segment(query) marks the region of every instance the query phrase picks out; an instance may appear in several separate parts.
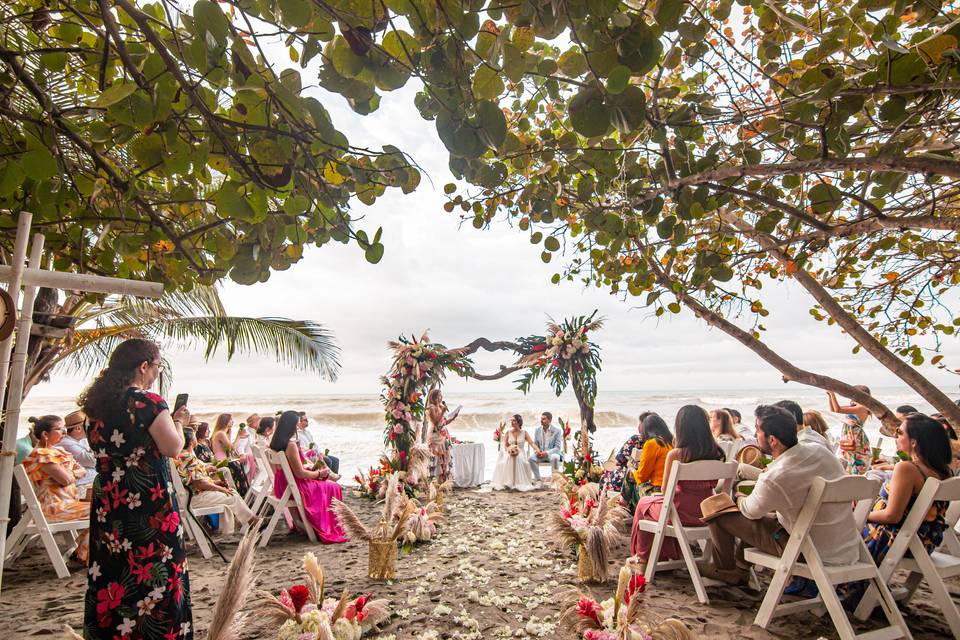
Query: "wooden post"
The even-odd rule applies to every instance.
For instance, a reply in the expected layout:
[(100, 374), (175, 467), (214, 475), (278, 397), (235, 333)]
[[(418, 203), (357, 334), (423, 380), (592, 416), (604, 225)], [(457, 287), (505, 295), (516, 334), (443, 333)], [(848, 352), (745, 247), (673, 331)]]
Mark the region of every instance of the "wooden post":
[[(11, 362), (4, 424), (2, 454), (0, 458), (0, 589), (2, 589), (2, 570), (6, 556), (7, 526), (9, 522), (9, 507), (12, 488), (17, 432), (19, 421), (26, 361), (32, 323), (33, 308), (37, 289), (36, 285), (24, 286), (21, 308), (16, 335), (16, 344)], [(38, 268), (41, 260), (45, 237), (41, 234), (36, 234), (31, 245), (29, 267)]]
[[(162, 296), (164, 286), (160, 283), (141, 282), (109, 277), (51, 271), (40, 268), (44, 241), (43, 234), (36, 234), (32, 244), (29, 265), (24, 268), (32, 214), (22, 211), (19, 216), (12, 264), (0, 266), (0, 282), (6, 282), (10, 294), (16, 304), (23, 287), (23, 295), (19, 307), (18, 325), (15, 334), (0, 344), (0, 392), (6, 388), (6, 396), (0, 396), (0, 413), (5, 409), (3, 438), (0, 453), (0, 589), (6, 553), (6, 528), (9, 521), (9, 506), (15, 460), (15, 447), (25, 374), (28, 344), (31, 333), (34, 302), (37, 287), (49, 287), (63, 290), (156, 297)], [(14, 338), (16, 341), (16, 349), (12, 358), (10, 356)]]

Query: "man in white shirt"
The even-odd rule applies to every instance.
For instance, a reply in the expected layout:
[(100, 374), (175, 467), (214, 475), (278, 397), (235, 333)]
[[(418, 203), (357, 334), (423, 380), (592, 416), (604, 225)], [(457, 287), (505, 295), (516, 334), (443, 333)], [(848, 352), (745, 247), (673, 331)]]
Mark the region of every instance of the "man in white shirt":
[[(703, 575), (733, 584), (744, 584), (749, 576), (743, 560), (743, 547), (756, 547), (767, 553), (781, 555), (805, 500), (813, 479), (819, 477), (831, 480), (843, 477), (844, 471), (839, 459), (823, 446), (812, 443), (798, 443), (796, 422), (791, 413), (781, 407), (761, 405), (756, 410), (756, 437), (762, 451), (773, 456), (774, 460), (759, 477), (750, 496), (738, 495), (737, 511), (721, 514), (708, 522), (715, 548), (714, 564), (704, 567)], [(856, 530), (852, 510), (847, 504), (825, 505), (820, 511), (809, 534), (826, 564), (845, 564), (854, 562), (858, 557), (859, 534)], [(741, 545), (735, 545), (739, 537)]]
[[(309, 422), (305, 412), (299, 412), (300, 420), (298, 424), (297, 438), (298, 444), (304, 453), (313, 448), (316, 448), (316, 442), (314, 437), (308, 429)], [(323, 458), (325, 463), (335, 477), (334, 480), (339, 479), (339, 458), (329, 455), (323, 455), (323, 452), (318, 452)]]
[(791, 400), (782, 400), (772, 405), (786, 410), (793, 416), (797, 423), (797, 438), (799, 443), (812, 443), (821, 445), (827, 448), (833, 455), (833, 448), (825, 437), (808, 426), (804, 425), (803, 418), (803, 410), (797, 403)]
[(92, 484), (96, 476), (96, 458), (89, 444), (84, 431), (86, 416), (82, 411), (75, 411), (64, 417), (64, 423), (67, 430), (66, 434), (56, 447), (70, 453), (75, 460), (86, 470), (86, 474), (80, 479), (75, 482), (78, 487), (84, 487)]
[(756, 444), (753, 429), (746, 425), (742, 424), (742, 418), (741, 414), (738, 410), (730, 408), (722, 409), (731, 415), (734, 428), (737, 432), (746, 442), (746, 444)]

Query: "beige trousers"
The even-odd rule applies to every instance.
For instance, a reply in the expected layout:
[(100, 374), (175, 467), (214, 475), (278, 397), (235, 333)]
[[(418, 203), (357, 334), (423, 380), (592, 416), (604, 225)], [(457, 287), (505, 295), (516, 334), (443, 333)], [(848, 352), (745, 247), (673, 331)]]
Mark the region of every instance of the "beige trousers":
[(254, 514), (239, 495), (233, 491), (229, 495), (215, 491), (204, 491), (194, 495), (190, 506), (199, 507), (225, 506), (225, 510), (220, 516), (220, 524), (219, 531), (224, 534), (231, 534), (235, 532), (235, 523), (239, 523), (241, 527), (245, 525), (254, 518)]

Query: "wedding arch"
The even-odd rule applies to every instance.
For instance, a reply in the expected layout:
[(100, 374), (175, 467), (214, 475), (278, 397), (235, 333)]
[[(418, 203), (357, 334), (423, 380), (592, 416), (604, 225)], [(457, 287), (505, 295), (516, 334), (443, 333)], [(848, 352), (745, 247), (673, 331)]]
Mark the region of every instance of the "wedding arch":
[[(600, 348), (590, 335), (602, 327), (603, 321), (595, 311), (588, 316), (577, 316), (558, 323), (551, 320), (547, 325), (545, 334), (522, 337), (512, 341), (494, 341), (481, 337), (460, 348), (450, 349), (439, 343), (431, 343), (426, 331), (419, 339), (402, 337), (388, 344), (394, 355), (390, 370), (382, 379), (384, 390), (381, 397), (385, 410), (384, 444), (389, 450), (383, 462), (386, 471), (407, 471), (422, 462), (410, 459), (415, 452), (417, 425), (422, 423), (425, 411), (426, 391), (442, 384), (448, 371), (465, 378), (496, 381), (519, 371), (516, 388), (525, 394), (539, 378), (546, 378), (558, 397), (570, 386), (579, 404), (580, 418), (579, 445), (576, 449), (575, 464), (590, 466), (593, 462), (589, 433), (595, 432), (594, 407), (597, 390), (596, 376), (601, 367)], [(518, 357), (513, 363), (490, 375), (477, 372), (470, 356), (481, 349), (488, 351), (511, 351)], [(413, 483), (422, 478), (412, 478)]]

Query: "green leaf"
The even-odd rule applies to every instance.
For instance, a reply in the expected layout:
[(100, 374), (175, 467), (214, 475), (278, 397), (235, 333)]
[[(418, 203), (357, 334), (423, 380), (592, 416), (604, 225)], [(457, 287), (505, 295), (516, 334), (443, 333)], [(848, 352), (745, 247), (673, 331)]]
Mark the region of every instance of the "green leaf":
[(609, 107), (613, 124), (623, 135), (642, 126), (645, 122), (646, 106), (644, 90), (635, 85), (628, 85), (621, 93), (608, 96), (607, 106)]
[(11, 195), (19, 188), (26, 176), (19, 163), (9, 158), (6, 163), (0, 169), (0, 197), (5, 197)]
[(572, 98), (568, 106), (569, 115), (572, 126), (577, 133), (588, 138), (603, 135), (610, 127), (610, 115), (603, 103), (603, 94), (598, 89), (590, 88), (583, 88)]
[(384, 252), (384, 245), (378, 242), (369, 245), (365, 252), (365, 259), (372, 264), (376, 264), (379, 263), (383, 256)]
[(238, 185), (229, 181), (225, 181), (221, 186), (214, 199), (215, 204), (221, 217), (233, 217), (241, 220), (250, 221), (254, 219), (255, 213), (249, 203), (237, 190)]
[(477, 70), (474, 76), (473, 83), (473, 89), (475, 96), (479, 99), (493, 100), (497, 99), (504, 90), (505, 86), (498, 72), (489, 66), (481, 65)]
[(836, 209), (842, 204), (843, 198), (839, 189), (833, 185), (821, 182), (811, 188), (808, 193), (808, 198), (813, 212), (819, 214), (827, 213)]
[(554, 252), (560, 250), (560, 243), (558, 239), (554, 236), (547, 236), (544, 241), (544, 246), (547, 251)]
[(570, 48), (559, 57), (558, 64), (561, 71), (565, 76), (572, 78), (576, 78), (584, 74), (587, 70), (587, 60), (577, 48)]
[(207, 0), (198, 0), (194, 6), (193, 13), (195, 24), (200, 35), (208, 33), (221, 45), (226, 42), (229, 32), (229, 23), (227, 18), (218, 3)]
[(662, 51), (662, 44), (654, 32), (643, 22), (638, 22), (629, 30), (617, 38), (616, 51), (622, 64), (627, 66), (637, 75), (642, 75), (653, 69), (659, 61)]
[(675, 31), (684, 12), (686, 7), (686, 2), (683, 0), (660, 0), (660, 3), (656, 10), (655, 19), (665, 32)]
[(126, 98), (138, 90), (138, 86), (134, 83), (129, 83), (115, 84), (103, 91), (94, 102), (94, 106), (104, 108), (117, 103)]
[(606, 83), (606, 88), (609, 93), (614, 94), (620, 94), (626, 89), (629, 83), (632, 73), (630, 69), (623, 65), (618, 65), (611, 72), (607, 78)]
[(506, 138), (506, 120), (502, 110), (494, 101), (483, 100), (478, 103), (475, 124), (479, 129), (477, 134), (487, 147), (493, 149), (499, 148)]
[(311, 3), (307, 0), (278, 0), (278, 5), (280, 9), (282, 17), (287, 23), (294, 27), (299, 28), (306, 26), (309, 22), (312, 14)]
[(24, 173), (30, 178), (37, 181), (45, 180), (57, 174), (58, 170), (57, 161), (47, 148), (43, 147), (39, 147), (23, 154), (20, 159), (20, 164)]
[(415, 37), (403, 30), (390, 30), (384, 37), (382, 45), (384, 51), (397, 60), (407, 65), (412, 66), (419, 62), (421, 45)]

